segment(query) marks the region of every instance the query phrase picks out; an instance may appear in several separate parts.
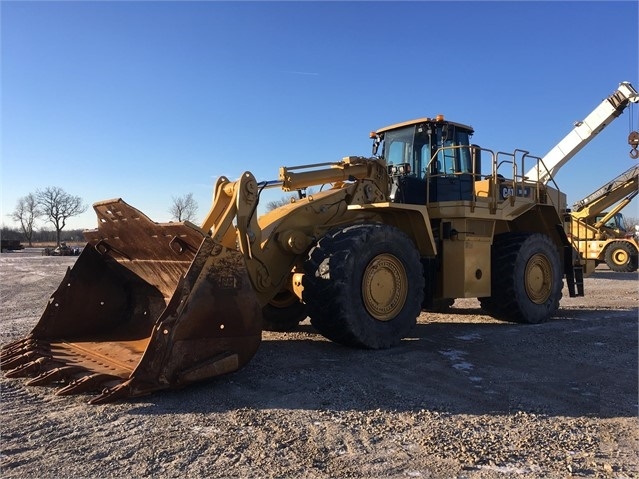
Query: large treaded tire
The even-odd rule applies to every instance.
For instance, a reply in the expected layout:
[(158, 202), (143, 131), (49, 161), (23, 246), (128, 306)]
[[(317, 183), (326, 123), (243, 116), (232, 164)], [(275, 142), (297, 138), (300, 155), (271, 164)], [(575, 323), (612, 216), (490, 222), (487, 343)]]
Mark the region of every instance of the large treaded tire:
[(492, 249), (491, 264), (491, 297), (479, 298), (481, 306), (488, 314), (497, 319), (512, 322), (534, 324), (546, 321), (552, 317), (559, 307), (563, 285), (560, 257), (557, 248), (547, 236), (539, 233), (505, 233), (495, 237)]
[(637, 270), (638, 260), (638, 253), (636, 248), (630, 243), (626, 241), (612, 241), (606, 248), (604, 255), (606, 263), (611, 270), (617, 272), (633, 272)]
[(305, 265), (303, 298), (312, 324), (322, 335), (335, 342), (349, 346), (373, 349), (389, 348), (396, 345), (411, 332), (420, 313), (424, 287), (424, 279), (419, 254), (413, 242), (400, 230), (392, 226), (380, 224), (362, 224), (347, 227), (327, 234), (311, 250)]

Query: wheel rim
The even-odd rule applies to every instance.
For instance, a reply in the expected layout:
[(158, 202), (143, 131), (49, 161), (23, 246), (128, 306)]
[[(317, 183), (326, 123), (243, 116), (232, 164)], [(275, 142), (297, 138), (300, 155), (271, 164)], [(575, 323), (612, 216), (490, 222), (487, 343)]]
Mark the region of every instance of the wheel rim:
[(525, 277), (525, 286), (526, 292), (531, 301), (537, 304), (543, 304), (548, 300), (552, 292), (553, 283), (552, 278), (552, 266), (547, 257), (541, 254), (535, 254), (528, 262), (526, 266)]
[(380, 321), (389, 321), (399, 314), (404, 306), (407, 297), (408, 281), (406, 271), (401, 261), (396, 257), (390, 254), (379, 254), (369, 263), (364, 272), (362, 283), (362, 287), (364, 306), (370, 315)]
[(624, 265), (628, 262), (629, 256), (625, 250), (621, 249), (616, 249), (613, 251), (612, 258), (614, 263), (619, 266), (623, 266)]

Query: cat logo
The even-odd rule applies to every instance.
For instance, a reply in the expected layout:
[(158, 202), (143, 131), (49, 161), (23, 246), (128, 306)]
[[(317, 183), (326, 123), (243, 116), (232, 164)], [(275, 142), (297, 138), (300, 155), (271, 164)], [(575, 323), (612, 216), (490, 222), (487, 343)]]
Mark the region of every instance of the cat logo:
[(524, 197), (531, 197), (532, 191), (531, 187), (517, 187), (516, 190), (511, 186), (502, 186), (500, 189), (500, 195), (501, 199), (505, 199), (511, 196)]

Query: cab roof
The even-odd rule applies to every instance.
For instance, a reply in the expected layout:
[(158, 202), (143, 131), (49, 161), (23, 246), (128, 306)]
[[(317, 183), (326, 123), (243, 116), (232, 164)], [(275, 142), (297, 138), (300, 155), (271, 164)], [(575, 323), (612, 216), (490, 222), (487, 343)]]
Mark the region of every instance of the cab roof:
[(393, 124), (379, 129), (374, 132), (375, 134), (379, 134), (383, 133), (387, 131), (393, 130), (404, 127), (409, 126), (415, 125), (423, 123), (444, 123), (456, 126), (468, 130), (472, 133), (474, 132), (473, 127), (459, 123), (448, 121), (444, 119), (443, 115), (439, 115), (435, 118), (431, 118), (425, 117)]

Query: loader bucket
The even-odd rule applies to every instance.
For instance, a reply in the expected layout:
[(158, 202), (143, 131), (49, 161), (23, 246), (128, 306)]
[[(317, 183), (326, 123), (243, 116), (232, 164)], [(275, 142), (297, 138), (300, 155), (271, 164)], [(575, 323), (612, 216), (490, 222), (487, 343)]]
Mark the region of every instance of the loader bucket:
[(120, 199), (94, 204), (99, 229), (85, 232), (87, 245), (50, 299), (39, 321), (29, 335), (2, 348), (0, 366), (7, 377), (31, 377), (29, 385), (54, 384), (62, 386), (56, 394), (99, 393), (88, 402), (95, 404), (147, 394), (160, 389), (175, 388), (238, 370), (251, 359), (261, 342), (261, 310), (249, 280), (242, 254), (216, 243), (198, 227), (189, 223), (156, 223)]

